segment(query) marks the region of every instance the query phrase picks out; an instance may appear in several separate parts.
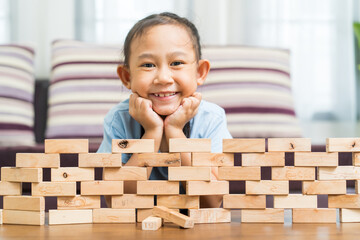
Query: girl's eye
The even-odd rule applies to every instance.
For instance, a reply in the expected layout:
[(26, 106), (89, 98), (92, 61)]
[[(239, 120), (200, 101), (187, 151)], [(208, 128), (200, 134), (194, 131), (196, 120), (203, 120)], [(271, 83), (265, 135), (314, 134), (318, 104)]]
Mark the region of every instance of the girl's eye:
[(146, 64), (142, 64), (141, 67), (150, 68), (155, 67), (155, 65), (151, 63), (144, 63)]
[(172, 66), (178, 66), (183, 64), (183, 62), (179, 61), (174, 61), (176, 62), (172, 62), (171, 65)]

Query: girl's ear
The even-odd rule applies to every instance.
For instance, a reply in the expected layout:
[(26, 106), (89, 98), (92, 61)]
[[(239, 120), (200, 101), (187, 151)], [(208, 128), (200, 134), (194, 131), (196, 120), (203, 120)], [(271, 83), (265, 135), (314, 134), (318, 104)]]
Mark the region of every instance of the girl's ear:
[(128, 68), (123, 65), (119, 65), (117, 69), (117, 73), (123, 84), (126, 88), (131, 89), (130, 78), (130, 73)]
[(205, 81), (207, 76), (210, 69), (210, 62), (208, 60), (204, 59), (200, 60), (199, 60), (197, 72), (197, 85), (202, 85)]

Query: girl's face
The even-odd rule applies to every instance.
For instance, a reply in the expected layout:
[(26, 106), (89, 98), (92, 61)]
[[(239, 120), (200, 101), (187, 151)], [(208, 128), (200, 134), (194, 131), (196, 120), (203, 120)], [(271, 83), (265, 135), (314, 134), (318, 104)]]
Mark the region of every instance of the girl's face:
[(147, 30), (139, 37), (134, 38), (131, 44), (130, 52), (129, 65), (128, 69), (122, 66), (119, 66), (118, 72), (121, 79), (125, 86), (141, 97), (151, 100), (153, 110), (160, 115), (169, 115), (176, 111), (183, 99), (193, 95), (199, 85), (203, 84), (209, 69), (209, 62), (206, 60), (197, 61), (192, 39), (190, 37), (188, 32), (182, 26), (166, 24), (168, 25), (159, 25), (152, 27)]

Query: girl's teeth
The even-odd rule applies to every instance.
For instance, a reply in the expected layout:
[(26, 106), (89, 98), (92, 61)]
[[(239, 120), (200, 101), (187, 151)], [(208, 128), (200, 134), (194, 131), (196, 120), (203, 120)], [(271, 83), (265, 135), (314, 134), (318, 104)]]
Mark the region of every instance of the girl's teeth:
[(160, 97), (166, 97), (171, 96), (176, 94), (174, 93), (169, 93), (165, 94), (154, 94), (155, 96)]

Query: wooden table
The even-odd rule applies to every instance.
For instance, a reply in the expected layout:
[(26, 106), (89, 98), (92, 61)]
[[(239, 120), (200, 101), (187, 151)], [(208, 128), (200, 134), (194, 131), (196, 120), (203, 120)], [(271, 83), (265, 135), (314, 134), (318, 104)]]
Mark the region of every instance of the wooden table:
[(232, 223), (210, 224), (196, 224), (193, 229), (182, 229), (172, 224), (166, 224), (160, 229), (156, 231), (141, 231), (141, 223), (133, 224), (91, 224), (39, 226), (7, 225), (0, 225), (0, 239), (60, 239), (64, 240), (73, 239), (155, 239), (221, 239), (250, 239), (254, 240), (259, 239), (263, 240), (300, 239), (304, 239), (308, 240), (317, 239), (325, 240), (330, 239), (352, 239), (356, 240), (360, 239), (360, 223), (314, 224), (292, 224), (288, 222), (284, 224), (252, 224), (240, 223), (240, 216), (239, 211), (232, 211)]

